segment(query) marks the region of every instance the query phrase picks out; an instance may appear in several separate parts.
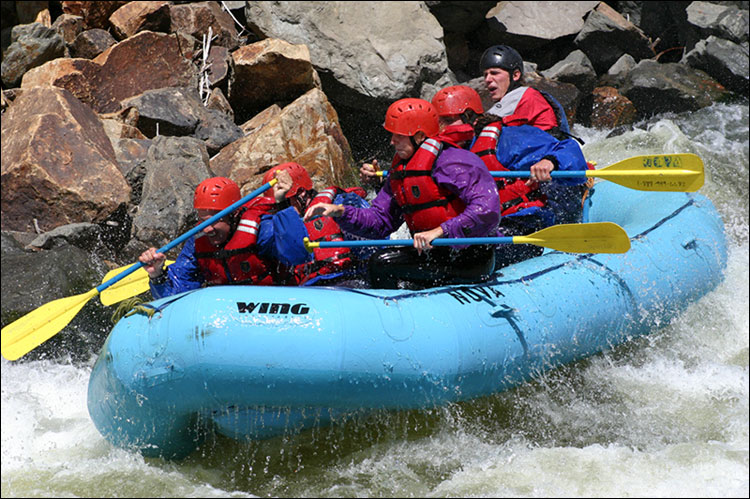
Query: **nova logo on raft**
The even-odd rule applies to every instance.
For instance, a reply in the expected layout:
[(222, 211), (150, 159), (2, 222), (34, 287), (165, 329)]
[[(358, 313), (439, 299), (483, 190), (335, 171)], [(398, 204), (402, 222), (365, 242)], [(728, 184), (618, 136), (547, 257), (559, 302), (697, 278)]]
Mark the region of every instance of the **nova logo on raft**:
[(295, 315), (304, 315), (309, 313), (310, 307), (303, 303), (292, 304), (288, 303), (252, 302), (237, 302), (238, 312), (243, 313), (270, 314), (286, 315), (290, 314)]

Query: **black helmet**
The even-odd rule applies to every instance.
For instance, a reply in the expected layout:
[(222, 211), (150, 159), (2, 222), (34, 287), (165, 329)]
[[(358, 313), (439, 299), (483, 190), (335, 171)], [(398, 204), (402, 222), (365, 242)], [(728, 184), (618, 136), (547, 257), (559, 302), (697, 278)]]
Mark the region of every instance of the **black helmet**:
[(484, 72), (487, 68), (498, 67), (507, 71), (512, 74), (517, 68), (523, 76), (523, 60), (520, 54), (514, 49), (506, 45), (496, 45), (485, 50), (480, 60), (480, 71)]

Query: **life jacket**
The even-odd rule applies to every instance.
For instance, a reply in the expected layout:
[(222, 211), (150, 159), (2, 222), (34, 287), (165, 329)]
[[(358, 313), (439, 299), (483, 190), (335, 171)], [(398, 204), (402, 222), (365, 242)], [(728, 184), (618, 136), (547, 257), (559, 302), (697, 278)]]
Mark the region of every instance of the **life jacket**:
[[(302, 285), (314, 278), (343, 271), (353, 265), (352, 254), (350, 248), (313, 248), (314, 261), (296, 266), (294, 270), (297, 282)], [(310, 242), (329, 241), (344, 241), (345, 237), (337, 222), (331, 217), (320, 217), (304, 223), (309, 235)], [(335, 198), (341, 193), (354, 192), (362, 198), (366, 198), (366, 192), (360, 187), (343, 189), (334, 186), (321, 191), (313, 198), (308, 207), (321, 203), (333, 203)]]
[(474, 128), (469, 124), (464, 123), (456, 125), (448, 125), (442, 129), (439, 136), (454, 144), (460, 144), (464, 142), (471, 142), (474, 137)]
[(426, 139), (408, 161), (402, 160), (398, 155), (394, 157), (388, 178), (395, 200), (401, 208), (407, 225), (412, 233), (434, 229), (444, 222), (463, 212), (465, 208), (464, 202), (453, 193), (437, 185), (432, 176), (432, 169), (435, 161), (445, 145), (456, 147), (456, 143), (451, 143), (450, 139), (439, 135), (435, 137)]
[(273, 203), (264, 198), (257, 198), (241, 208), (238, 225), (231, 238), (224, 247), (217, 247), (212, 244), (207, 237), (200, 237), (195, 240), (195, 256), (204, 278), (204, 284), (209, 285), (236, 284), (270, 285), (275, 284), (288, 284), (290, 276), (289, 271), (270, 259), (258, 256), (256, 242), (261, 216), (269, 211)]
[[(539, 191), (538, 186), (527, 186), (524, 179), (512, 179), (496, 178), (501, 206), (501, 216), (507, 216), (528, 208), (543, 208), (546, 203), (546, 196)], [(502, 122), (493, 122), (483, 128), (470, 150), (478, 155), (486, 165), (489, 171), (510, 171), (497, 160), (496, 150), (500, 134), (503, 126)]]

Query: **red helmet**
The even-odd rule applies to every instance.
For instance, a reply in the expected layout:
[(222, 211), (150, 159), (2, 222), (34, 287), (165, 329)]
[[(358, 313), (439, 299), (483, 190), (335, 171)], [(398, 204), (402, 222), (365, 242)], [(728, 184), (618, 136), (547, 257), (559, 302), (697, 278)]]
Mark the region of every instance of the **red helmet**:
[(459, 115), (464, 112), (467, 108), (472, 110), (479, 115), (484, 112), (480, 96), (473, 88), (463, 85), (457, 85), (444, 88), (438, 91), (432, 99), (432, 104), (435, 108), (439, 116)]
[(408, 136), (413, 136), (420, 131), (424, 132), (428, 137), (436, 135), (439, 131), (439, 122), (437, 113), (431, 103), (422, 99), (414, 98), (405, 98), (394, 102), (387, 110), (384, 124), (384, 128), (389, 132)]
[[(263, 178), (263, 183), (266, 183), (275, 178), (275, 171), (288, 171), (292, 180), (292, 186), (285, 196), (289, 198), (297, 195), (301, 189), (306, 191), (312, 189), (313, 185), (310, 177), (306, 169), (297, 163), (291, 162), (287, 162), (274, 167), (267, 171)], [(266, 191), (267, 195), (272, 196), (271, 190)]]
[(216, 210), (223, 210), (241, 199), (241, 194), (238, 185), (233, 181), (224, 177), (214, 177), (202, 181), (196, 188), (194, 196), (194, 208), (197, 210), (203, 209)]

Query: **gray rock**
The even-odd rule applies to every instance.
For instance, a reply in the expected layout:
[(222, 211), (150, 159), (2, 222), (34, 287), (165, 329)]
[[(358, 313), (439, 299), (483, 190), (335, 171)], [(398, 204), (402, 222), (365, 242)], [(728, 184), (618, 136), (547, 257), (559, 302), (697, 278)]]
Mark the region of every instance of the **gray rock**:
[(742, 10), (734, 6), (722, 5), (712, 2), (694, 1), (687, 8), (687, 21), (698, 28), (703, 35), (712, 35), (730, 40), (738, 44), (748, 40), (749, 13), (747, 9)]
[(746, 95), (749, 89), (748, 80), (748, 75), (750, 71), (750, 59), (747, 48), (731, 41), (718, 38), (710, 35), (707, 40), (702, 40), (696, 44), (695, 48), (686, 54), (682, 61), (692, 67), (706, 72), (730, 90), (741, 95)]
[(28, 246), (39, 249), (49, 249), (66, 245), (72, 245), (89, 251), (94, 250), (99, 246), (100, 242), (101, 229), (98, 225), (86, 222), (63, 225), (42, 234), (32, 241)]
[(15, 26), (12, 31), (10, 45), (3, 55), (0, 73), (4, 87), (9, 88), (19, 86), (23, 76), (28, 70), (41, 65), (51, 60), (64, 55), (65, 45), (63, 39), (54, 29), (48, 28), (38, 22), (33, 24)]
[(541, 71), (541, 73), (544, 77), (576, 85), (582, 92), (590, 92), (593, 88), (597, 78), (595, 69), (582, 50), (576, 50), (569, 54), (564, 60), (559, 62), (547, 70)]

